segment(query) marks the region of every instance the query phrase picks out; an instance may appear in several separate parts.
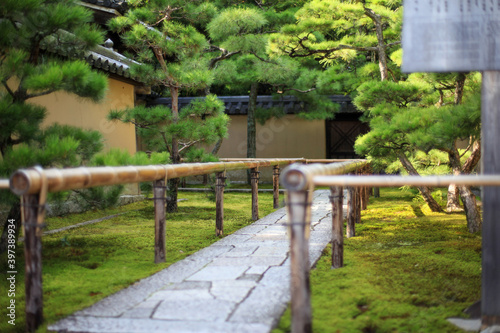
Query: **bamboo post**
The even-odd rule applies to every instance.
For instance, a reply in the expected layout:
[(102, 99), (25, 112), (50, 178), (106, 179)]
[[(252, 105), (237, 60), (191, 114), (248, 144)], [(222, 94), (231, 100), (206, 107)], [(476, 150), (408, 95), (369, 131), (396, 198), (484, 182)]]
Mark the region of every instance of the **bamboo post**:
[(273, 205), (274, 209), (280, 208), (279, 207), (279, 183), (280, 169), (279, 165), (277, 165), (273, 167)]
[(224, 190), (226, 177), (226, 173), (227, 172), (224, 171), (216, 173), (216, 236), (222, 236), (223, 234), (224, 206), (223, 208), (224, 198)]
[(355, 188), (353, 187), (348, 187), (347, 190), (347, 215), (346, 234), (346, 238), (350, 238), (355, 236), (355, 224), (356, 220), (355, 213)]
[(258, 200), (258, 193), (259, 173), (258, 169), (260, 168), (256, 167), (255, 168), (251, 168), (250, 177), (251, 175), (251, 179), (252, 201), (252, 219), (255, 221), (259, 219)]
[(32, 194), (30, 195), (24, 195), (21, 200), (23, 219), (25, 260), (25, 269), (26, 327), (27, 332), (33, 332), (43, 323), (43, 297), (42, 274), (42, 244), (41, 239), (43, 222), (40, 218), (39, 194)]
[(153, 181), (153, 195), (155, 215), (155, 263), (161, 263), (166, 261), (166, 222), (165, 220), (166, 216), (165, 211), (166, 207), (166, 198), (165, 196), (166, 192), (165, 179), (161, 179)]
[(291, 304), (292, 326), (292, 333), (308, 333), (312, 332), (312, 313), (310, 299), (309, 270), (310, 269), (309, 254), (309, 237), (311, 218), (312, 190), (306, 191), (288, 191), (287, 199), (289, 227), (290, 232), (291, 274)]
[(355, 223), (357, 224), (361, 222), (361, 187), (356, 187), (355, 190)]
[(368, 207), (370, 197), (372, 189), (371, 187), (368, 187), (366, 193), (366, 198), (365, 203), (366, 201), (366, 205), (365, 209), (369, 208)]
[(338, 268), (343, 267), (343, 200), (343, 188), (340, 186), (335, 186), (330, 188), (331, 194), (330, 198), (332, 205), (332, 268)]
[(360, 208), (362, 210), (366, 209), (366, 194), (367, 188), (365, 187), (360, 187), (359, 190)]

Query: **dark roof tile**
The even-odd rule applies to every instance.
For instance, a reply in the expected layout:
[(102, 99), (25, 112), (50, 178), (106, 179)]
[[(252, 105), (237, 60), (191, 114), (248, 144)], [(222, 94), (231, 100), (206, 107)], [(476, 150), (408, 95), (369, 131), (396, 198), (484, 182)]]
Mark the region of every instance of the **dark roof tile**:
[[(258, 96), (257, 101), (257, 107), (266, 108), (279, 107), (283, 107), (286, 114), (294, 114), (305, 111), (307, 110), (305, 102), (299, 100), (293, 96), (285, 96), (278, 98), (271, 96)], [(249, 96), (218, 96), (225, 104), (225, 113), (231, 115), (246, 115), (248, 112)], [(333, 102), (340, 104), (340, 113), (357, 113), (359, 112), (352, 103), (350, 96), (338, 95), (331, 95), (330, 98)], [(171, 98), (156, 98), (156, 99), (148, 101), (149, 106), (165, 104), (166, 105), (171, 106)], [(200, 99), (204, 97), (179, 97), (179, 109), (181, 109), (189, 104), (194, 99)]]

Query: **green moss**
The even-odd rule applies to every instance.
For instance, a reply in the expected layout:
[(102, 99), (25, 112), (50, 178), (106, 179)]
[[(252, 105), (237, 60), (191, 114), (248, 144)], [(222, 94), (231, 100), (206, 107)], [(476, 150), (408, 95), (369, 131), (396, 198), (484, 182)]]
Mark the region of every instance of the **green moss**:
[[(55, 223), (60, 227), (101, 217), (118, 212), (128, 212), (112, 219), (43, 237), (43, 296), (45, 325), (38, 330), (44, 332), (48, 323), (52, 323), (76, 311), (91, 305), (101, 299), (128, 286), (136, 281), (159, 271), (220, 239), (215, 234), (215, 204), (205, 197), (204, 193), (179, 192), (179, 198), (188, 200), (179, 202), (179, 212), (174, 214), (167, 214), (166, 228), (167, 262), (162, 264), (154, 264), (154, 213), (152, 201), (147, 201), (109, 210), (70, 215), (63, 218), (46, 219), (49, 225)], [(252, 223), (251, 214), (251, 202), (249, 193), (227, 193), (224, 195), (225, 207), (224, 233), (228, 235), (241, 228)], [(0, 321), (0, 332), (24, 332), (24, 275), (23, 244), (18, 242), (16, 286), (16, 326), (10, 326), (5, 319)], [(264, 216), (272, 212), (272, 193), (260, 193), (259, 198), (259, 215)], [(0, 298), (0, 317), (6, 319), (6, 309), (8, 298), (3, 294)], [(3, 293), (6, 278), (2, 275), (0, 284)]]
[[(361, 224), (356, 225), (356, 237), (344, 240), (344, 268), (331, 270), (331, 248), (327, 247), (316, 266), (311, 272), (311, 282), (314, 332), (362, 333), (369, 332), (463, 332), (446, 321), (450, 317), (464, 317), (462, 311), (480, 298), (481, 266), (481, 239), (479, 235), (468, 233), (464, 214), (433, 213), (424, 207), (416, 207), (411, 194), (394, 189), (381, 189), (381, 198), (370, 198), (368, 209), (362, 212)], [(288, 308), (274, 333), (290, 331), (290, 311)]]

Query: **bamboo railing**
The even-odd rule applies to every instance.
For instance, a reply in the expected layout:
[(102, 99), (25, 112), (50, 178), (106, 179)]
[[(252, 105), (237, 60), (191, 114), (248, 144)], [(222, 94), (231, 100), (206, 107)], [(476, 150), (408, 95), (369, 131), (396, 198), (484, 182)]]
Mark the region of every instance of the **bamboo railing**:
[(9, 179), (0, 179), (0, 189), (9, 189)]
[[(252, 178), (252, 216), (254, 220), (258, 219), (258, 194), (259, 168), (266, 167), (273, 167), (274, 189), (273, 199), (274, 207), (278, 208), (279, 198), (279, 184), (278, 180), (281, 167), (295, 162), (304, 162), (304, 159), (255, 159), (244, 161), (201, 163), (191, 163), (171, 165), (134, 166), (112, 167), (85, 167), (62, 169), (43, 169), (39, 167), (19, 170), (12, 175), (8, 184), (13, 193), (21, 196), (22, 220), (24, 232), (25, 262), (26, 318), (27, 331), (34, 332), (43, 320), (42, 253), (41, 238), (45, 212), (47, 193), (92, 187), (153, 181), (153, 186), (155, 214), (155, 263), (164, 262), (166, 257), (165, 222), (166, 179), (209, 174), (217, 174), (216, 187), (216, 235), (223, 235), (223, 199), (225, 172), (231, 170), (251, 169)], [(8, 188), (5, 181), (0, 181), (0, 188)]]
[[(438, 187), (452, 184), (470, 186), (474, 185), (489, 186), (500, 186), (500, 175), (460, 176), (428, 176), (424, 177), (416, 176), (383, 176), (345, 175), (357, 171), (366, 172), (368, 161), (352, 161), (347, 162), (323, 165), (319, 164), (303, 165), (294, 164), (285, 169), (281, 176), (281, 182), (287, 191), (288, 218), (291, 232), (291, 268), (292, 332), (297, 333), (312, 332), (312, 320), (310, 300), (308, 238), (309, 227), (311, 223), (311, 207), (312, 193), (315, 186), (329, 186), (331, 191), (332, 215), (332, 268), (339, 268), (343, 266), (343, 188), (348, 187), (348, 210), (346, 228), (347, 237), (354, 237), (354, 224), (350, 221), (357, 220), (351, 216), (354, 207), (360, 206), (356, 203), (352, 204), (351, 200), (363, 199), (369, 193), (365, 189), (372, 186), (381, 187), (390, 187), (407, 185), (416, 186), (429, 186)], [(498, 258), (498, 248), (487, 248), (483, 246), (483, 257)], [(497, 266), (489, 265), (489, 269), (499, 270)], [(485, 263), (483, 259), (483, 280), (484, 282)], [(493, 281), (492, 285), (498, 285), (498, 281)], [(483, 308), (483, 324), (485, 319)], [(500, 295), (496, 291), (497, 299)], [(497, 229), (500, 235), (500, 226)]]

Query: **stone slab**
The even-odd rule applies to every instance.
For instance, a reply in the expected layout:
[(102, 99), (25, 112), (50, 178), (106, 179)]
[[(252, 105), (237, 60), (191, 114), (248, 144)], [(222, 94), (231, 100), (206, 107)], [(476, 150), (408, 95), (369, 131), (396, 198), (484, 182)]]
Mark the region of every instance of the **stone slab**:
[[(256, 266), (278, 266), (282, 264), (287, 258), (285, 254), (280, 256), (258, 256), (234, 257), (227, 257), (215, 258), (212, 262), (207, 268), (215, 266), (233, 267), (239, 267), (244, 266), (246, 271), (247, 267)], [(220, 270), (220, 267), (216, 270)]]
[(245, 299), (251, 291), (257, 284), (256, 282), (248, 280), (243, 280), (239, 280), (229, 281), (214, 281), (210, 290), (211, 295), (213, 295), (216, 299), (230, 302), (239, 303)]
[[(187, 281), (207, 281), (228, 280), (232, 280), (236, 279), (244, 273), (248, 268), (248, 266), (224, 266), (223, 268), (219, 266), (207, 266), (202, 269), (188, 278)], [(229, 259), (227, 258), (221, 258), (224, 259)]]
[(51, 330), (58, 330), (70, 333), (82, 332), (99, 333), (103, 332), (112, 333), (193, 333), (211, 333), (215, 332), (222, 333), (269, 333), (269, 329), (267, 325), (261, 324), (245, 324), (226, 322), (181, 321), (156, 320), (148, 319), (116, 318), (93, 318), (90, 321), (88, 317), (73, 316), (62, 320), (51, 326)]
[(453, 318), (449, 318), (448, 321), (463, 330), (466, 331), (470, 332), (470, 331), (474, 332), (478, 332), (480, 330), (481, 326), (481, 319), (473, 319)]
[(154, 319), (192, 321), (215, 322), (225, 322), (236, 306), (236, 303), (227, 301), (219, 300), (214, 298), (212, 299), (193, 299), (188, 301), (184, 300), (175, 300), (163, 301), (156, 309), (152, 317)]

